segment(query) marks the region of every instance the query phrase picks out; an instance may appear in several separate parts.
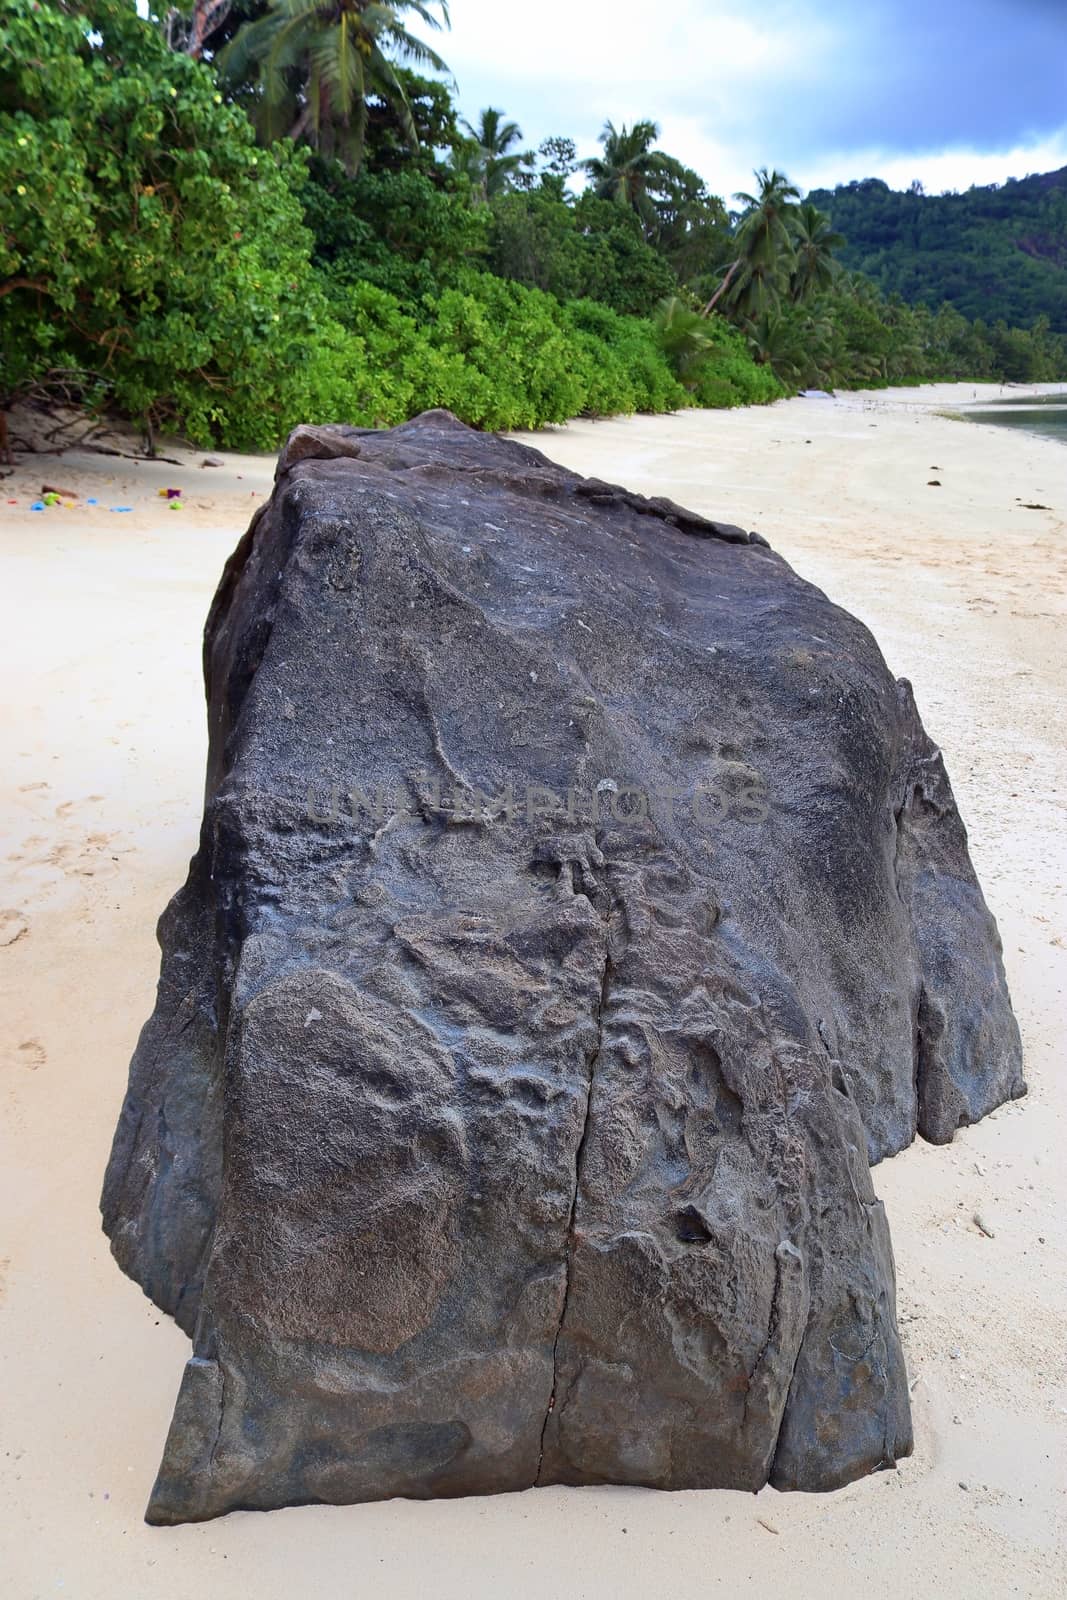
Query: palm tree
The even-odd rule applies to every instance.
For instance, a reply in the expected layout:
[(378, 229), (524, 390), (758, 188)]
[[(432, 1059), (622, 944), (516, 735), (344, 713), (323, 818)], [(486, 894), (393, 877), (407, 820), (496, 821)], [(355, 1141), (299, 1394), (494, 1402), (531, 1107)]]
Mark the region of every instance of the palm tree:
[(681, 178), (686, 171), (680, 162), (653, 147), (659, 135), (659, 126), (651, 121), (637, 121), (628, 129), (625, 124), (618, 130), (609, 119), (605, 124), (600, 136), (604, 156), (584, 159), (580, 165), (592, 179), (594, 191), (599, 198), (612, 200), (636, 210), (645, 226), (646, 233), (654, 233), (658, 226), (658, 218), (651, 194), (659, 190), (666, 178)]
[(512, 186), (522, 169), (531, 167), (535, 159), (532, 151), (518, 152), (512, 148), (522, 140), (522, 132), (516, 123), (504, 120), (504, 112), (489, 106), (481, 112), (477, 128), (464, 121), (463, 125), (469, 137), (458, 165), (471, 176), (478, 198), (484, 203), (496, 197)]
[(452, 171), (455, 175), (468, 179), (473, 203), (477, 205), (485, 205), (487, 201), (485, 177), (485, 157), (481, 146), (471, 137), (456, 139), (452, 144), (448, 159)]
[(706, 319), (692, 309), (677, 295), (669, 295), (659, 302), (652, 319), (657, 344), (680, 382), (687, 388), (693, 388), (714, 345)]
[(704, 309), (707, 315), (723, 297), (733, 313), (743, 321), (777, 308), (781, 291), (793, 266), (793, 221), (800, 192), (781, 172), (764, 168), (755, 173), (759, 187), (757, 195), (739, 191), (734, 197), (745, 208), (736, 234), (737, 254), (718, 289)]
[[(395, 110), (410, 148), (417, 148), (416, 128), (405, 92), (386, 50), (405, 61), (447, 72), (441, 57), (404, 27), (400, 17), (409, 10), (432, 29), (449, 23), (447, 0), (405, 0), (393, 5), (366, 0), (271, 0), (267, 14), (243, 27), (218, 58), (220, 73), (233, 84), (256, 82), (259, 93), (251, 115), (265, 142), (285, 136), (305, 139), (325, 155), (338, 155), (353, 175), (361, 163), (368, 118), (368, 96), (384, 100)], [(431, 13), (431, 5), (441, 12), (440, 19)]]
[(523, 131), (517, 122), (506, 122), (503, 111), (487, 105), (478, 119), (478, 127), (473, 129), (469, 122), (463, 122), (471, 140), (482, 154), (482, 200), (492, 200), (512, 186), (521, 170), (533, 166), (534, 158), (533, 150), (515, 150), (514, 146), (522, 139)]
[(750, 351), (757, 363), (769, 365), (782, 382), (791, 388), (832, 387), (832, 351), (834, 331), (832, 323), (819, 304), (805, 311), (788, 304), (781, 308), (771, 309), (759, 315), (746, 325)]
[(844, 236), (834, 231), (827, 215), (809, 201), (797, 208), (792, 221), (794, 264), (790, 285), (790, 298), (797, 303), (804, 302), (832, 287), (840, 269), (833, 257), (833, 251), (846, 243)]

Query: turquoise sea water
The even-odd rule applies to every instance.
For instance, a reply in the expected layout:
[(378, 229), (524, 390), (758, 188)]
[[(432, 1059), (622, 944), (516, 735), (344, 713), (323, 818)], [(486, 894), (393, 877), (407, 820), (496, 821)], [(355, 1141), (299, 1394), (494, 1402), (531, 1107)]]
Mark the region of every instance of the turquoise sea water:
[(1067, 392), (1041, 396), (1007, 397), (1002, 400), (970, 406), (959, 413), (965, 420), (1019, 429), (1034, 434), (1057, 439), (1067, 445)]

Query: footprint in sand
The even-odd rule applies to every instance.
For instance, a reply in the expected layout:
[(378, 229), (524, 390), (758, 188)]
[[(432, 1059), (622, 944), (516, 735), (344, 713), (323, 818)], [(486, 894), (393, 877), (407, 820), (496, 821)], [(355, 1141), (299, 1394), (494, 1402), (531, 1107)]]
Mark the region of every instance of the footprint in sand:
[(13, 944), (29, 932), (29, 923), (24, 913), (14, 909), (0, 910), (0, 946), (8, 946)]
[(19, 788), (19, 793), (26, 793), (48, 789), (50, 786), (46, 781), (39, 781), (21, 785)]
[(19, 1064), (31, 1070), (35, 1070), (44, 1065), (47, 1059), (46, 1052), (40, 1041), (35, 1038), (31, 1038), (20, 1043), (17, 1048), (17, 1056)]
[(118, 853), (126, 854), (130, 851), (113, 852), (110, 848), (113, 835), (101, 832), (87, 834), (82, 840), (70, 840), (55, 845), (44, 857), (45, 864), (60, 869), (66, 876), (113, 876), (117, 870)]
[(22, 841), (20, 850), (9, 854), (6, 859), (12, 862), (20, 862), (27, 859), (26, 852), (31, 852), (48, 841), (44, 835), (31, 835)]

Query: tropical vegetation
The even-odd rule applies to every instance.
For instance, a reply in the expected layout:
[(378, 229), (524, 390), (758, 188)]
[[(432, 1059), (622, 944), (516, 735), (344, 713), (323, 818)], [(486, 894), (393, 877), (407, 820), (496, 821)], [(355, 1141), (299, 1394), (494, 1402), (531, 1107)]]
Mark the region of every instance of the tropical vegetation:
[(222, 81), (232, 90), (250, 89), (248, 107), (265, 144), (283, 138), (306, 141), (326, 156), (337, 155), (350, 173), (359, 169), (367, 137), (370, 101), (377, 100), (395, 113), (408, 149), (418, 149), (416, 124), (396, 62), (404, 61), (445, 72), (442, 57), (405, 27), (403, 14), (412, 10), (424, 25), (437, 29), (448, 20), (447, 5), (438, 0), (439, 15), (418, 0), (392, 5), (352, 0), (270, 0), (262, 15), (246, 23), (220, 52), (216, 60)]
[(844, 239), (849, 220), (768, 168), (728, 207), (694, 172), (661, 148), (654, 121), (604, 125), (599, 154), (584, 160), (563, 133), (530, 150), (518, 125), (495, 105), (463, 119), (435, 40), (449, 19), (446, 5), (341, 0), (196, 0), (187, 8), (142, 18), (132, 0), (6, 0), (0, 19), (0, 405), (54, 389), (140, 421), (149, 439), (162, 428), (230, 446), (272, 447), (298, 419), (390, 424), (429, 406), (446, 406), (477, 427), (523, 429), (583, 416), (766, 402), (798, 389), (961, 377), (1067, 377), (1064, 343), (1035, 302), (1021, 327), (965, 317), (940, 291), (913, 305), (857, 270)]
[(1067, 167), (1056, 171), (940, 195), (926, 194), (918, 181), (905, 191), (895, 191), (879, 179), (866, 179), (808, 197), (833, 219), (833, 225), (847, 237), (839, 255), (848, 269), (866, 274), (887, 294), (900, 296), (907, 304), (947, 302), (967, 317), (1029, 328), (1045, 316), (1053, 332), (1067, 336)]

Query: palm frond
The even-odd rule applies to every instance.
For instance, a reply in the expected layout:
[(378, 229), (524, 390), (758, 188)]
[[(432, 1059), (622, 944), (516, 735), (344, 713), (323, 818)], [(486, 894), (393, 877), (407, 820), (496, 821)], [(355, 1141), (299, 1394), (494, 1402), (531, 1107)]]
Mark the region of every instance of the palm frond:
[(376, 87), (382, 86), (400, 122), (402, 132), (410, 148), (418, 148), (417, 132), (407, 95), (390, 62), (378, 48), (374, 47), (368, 64)]
[[(411, 109), (394, 65), (395, 58), (446, 73), (448, 68), (436, 51), (408, 31), (400, 18), (409, 12), (435, 31), (451, 25), (446, 0), (401, 0), (393, 5), (362, 0), (270, 0), (267, 14), (245, 25), (218, 57), (218, 68), (231, 83), (259, 83), (260, 92), (253, 114), (263, 137), (275, 138), (284, 133), (310, 139), (325, 150), (343, 147), (351, 171), (359, 165), (368, 121), (367, 94), (371, 88), (395, 108), (408, 143), (417, 146), (417, 134)], [(294, 122), (293, 113), (302, 102), (303, 110)]]
[(417, 63), (422, 66), (428, 66), (441, 73), (447, 73), (449, 69), (443, 59), (429, 46), (399, 26), (388, 29), (388, 34), (403, 59)]

